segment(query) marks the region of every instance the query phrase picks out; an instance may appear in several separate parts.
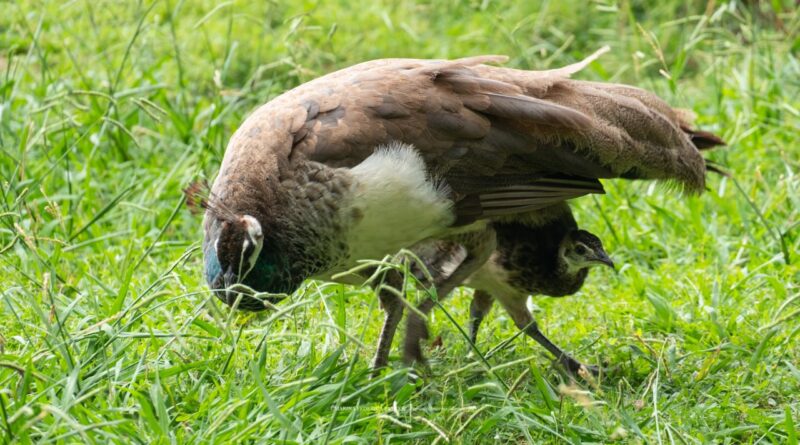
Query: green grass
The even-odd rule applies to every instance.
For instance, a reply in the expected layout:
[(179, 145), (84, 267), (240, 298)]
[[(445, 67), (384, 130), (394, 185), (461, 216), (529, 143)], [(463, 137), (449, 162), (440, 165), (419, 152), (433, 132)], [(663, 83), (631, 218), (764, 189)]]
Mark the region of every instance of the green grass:
[[(800, 426), (800, 65), (800, 21), (795, 2), (623, 2), (431, 1), (228, 2), (164, 0), (151, 3), (76, 0), (0, 2), (0, 430), (1, 443), (177, 443), (198, 442), (321, 443), (475, 442), (524, 443), (797, 443)], [(536, 343), (520, 336), (502, 311), (495, 309), (477, 345), (483, 352), (504, 345), (488, 358), (492, 373), (467, 355), (468, 343), (441, 309), (431, 316), (432, 330), (444, 346), (428, 349), (434, 375), (415, 381), (393, 356), (394, 370), (370, 381), (368, 367), (382, 318), (370, 290), (310, 282), (276, 313), (257, 315), (231, 313), (208, 293), (201, 274), (200, 219), (183, 208), (180, 189), (197, 176), (214, 177), (229, 137), (251, 110), (286, 89), (342, 66), (377, 57), (453, 57), (490, 53), (509, 54), (511, 67), (546, 68), (577, 61), (606, 43), (613, 49), (577, 77), (634, 84), (657, 92), (676, 106), (694, 109), (701, 127), (721, 133), (731, 145), (710, 155), (733, 172), (733, 179), (711, 177), (707, 194), (687, 198), (648, 183), (607, 182), (608, 195), (574, 202), (579, 222), (604, 240), (621, 273), (594, 272), (580, 293), (567, 299), (535, 298), (537, 320), (553, 340), (586, 361), (607, 364), (610, 372), (595, 384), (569, 381)], [(443, 306), (456, 321), (466, 322), (469, 290), (460, 291)]]

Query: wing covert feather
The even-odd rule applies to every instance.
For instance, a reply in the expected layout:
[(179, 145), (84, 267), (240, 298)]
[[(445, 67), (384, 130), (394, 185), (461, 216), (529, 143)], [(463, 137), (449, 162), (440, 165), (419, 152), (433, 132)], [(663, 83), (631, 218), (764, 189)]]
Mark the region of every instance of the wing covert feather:
[[(503, 56), (482, 56), (453, 60), (386, 59), (367, 62), (326, 75), (293, 89), (258, 109), (236, 133), (226, 154), (226, 163), (266, 162), (289, 171), (294, 162), (315, 161), (334, 167), (353, 167), (368, 157), (377, 147), (397, 140), (415, 146), (432, 172), (447, 182), (474, 218), (525, 211), (591, 193), (603, 193), (598, 178), (626, 177), (676, 181), (691, 191), (703, 190), (706, 165), (698, 149), (721, 144), (722, 140), (711, 133), (696, 131), (671, 107), (651, 93), (630, 86), (573, 80), (568, 78), (597, 57), (599, 52), (584, 61), (551, 71), (527, 71), (487, 65), (506, 61)], [(569, 178), (577, 183), (533, 184), (549, 178)], [(259, 151), (244, 161), (241, 150)]]

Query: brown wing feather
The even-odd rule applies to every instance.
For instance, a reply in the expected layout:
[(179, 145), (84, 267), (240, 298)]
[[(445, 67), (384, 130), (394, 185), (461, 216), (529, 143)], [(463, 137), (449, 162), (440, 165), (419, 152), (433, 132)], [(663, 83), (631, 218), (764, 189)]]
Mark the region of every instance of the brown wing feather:
[[(293, 163), (310, 160), (336, 167), (353, 167), (370, 155), (377, 146), (396, 140), (412, 144), (419, 150), (431, 170), (448, 182), (475, 218), (486, 217), (501, 212), (513, 213), (603, 190), (596, 178), (622, 177), (673, 180), (696, 192), (703, 189), (706, 165), (698, 149), (721, 143), (719, 137), (690, 129), (671, 107), (651, 93), (627, 86), (570, 80), (569, 76), (587, 65), (588, 60), (557, 70), (537, 72), (482, 65), (503, 62), (505, 58), (491, 55), (451, 61), (435, 60), (390, 59), (367, 62), (318, 78), (282, 95), (256, 111), (232, 138), (221, 173), (246, 170), (248, 174), (268, 176), (268, 171), (291, 172)], [(566, 176), (583, 183), (582, 187), (553, 183), (547, 190), (532, 186), (532, 181)]]

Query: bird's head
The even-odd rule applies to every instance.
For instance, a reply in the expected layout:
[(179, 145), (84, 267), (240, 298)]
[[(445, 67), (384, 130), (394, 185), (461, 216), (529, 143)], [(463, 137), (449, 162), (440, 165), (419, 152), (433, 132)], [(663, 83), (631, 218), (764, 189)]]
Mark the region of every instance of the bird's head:
[(560, 255), (570, 269), (577, 270), (592, 267), (598, 265), (607, 266), (615, 270), (614, 263), (609, 257), (605, 250), (601, 241), (598, 237), (587, 231), (583, 230), (574, 230), (564, 237), (561, 243), (560, 250)]
[(279, 301), (282, 297), (274, 295), (258, 295), (258, 293), (275, 294), (292, 292), (299, 283), (292, 283), (288, 269), (278, 252), (266, 250), (266, 237), (261, 224), (256, 217), (245, 214), (237, 214), (211, 195), (207, 186), (194, 184), (185, 190), (189, 207), (194, 209), (203, 208), (207, 214), (206, 235), (203, 248), (205, 257), (205, 274), (207, 282), (218, 298), (227, 304), (244, 310), (257, 311), (269, 308), (270, 304)]
[(242, 215), (231, 219), (221, 220), (212, 243), (212, 248), (214, 255), (209, 255), (209, 260), (216, 258), (216, 264), (207, 260), (207, 277), (210, 283), (222, 279), (223, 287), (227, 288), (244, 280), (254, 268), (264, 244), (264, 236), (259, 222), (255, 217), (248, 215)]

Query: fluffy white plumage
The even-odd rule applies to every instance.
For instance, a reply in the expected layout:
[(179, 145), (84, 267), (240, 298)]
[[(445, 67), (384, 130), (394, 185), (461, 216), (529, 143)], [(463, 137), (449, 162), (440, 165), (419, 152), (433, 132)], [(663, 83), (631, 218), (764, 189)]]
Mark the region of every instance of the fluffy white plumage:
[(412, 145), (393, 143), (378, 148), (373, 154), (350, 170), (357, 183), (350, 204), (342, 210), (353, 219), (347, 234), (347, 242), (350, 247), (348, 263), (353, 264), (360, 259), (378, 259), (447, 230), (455, 218), (452, 208), (452, 202), (448, 197), (448, 188), (429, 175), (424, 161)]

